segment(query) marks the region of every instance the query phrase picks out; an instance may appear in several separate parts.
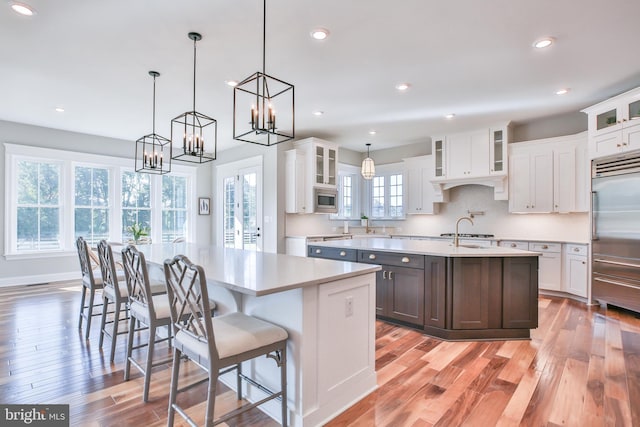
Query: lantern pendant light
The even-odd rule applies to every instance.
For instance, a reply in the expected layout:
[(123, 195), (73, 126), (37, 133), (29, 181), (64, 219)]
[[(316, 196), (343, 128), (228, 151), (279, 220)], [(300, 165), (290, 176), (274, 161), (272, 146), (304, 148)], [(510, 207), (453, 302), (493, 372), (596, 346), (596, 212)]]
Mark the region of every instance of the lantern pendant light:
[(214, 119), (196, 111), (195, 107), (196, 93), (196, 42), (202, 39), (201, 34), (194, 32), (190, 32), (187, 37), (193, 41), (194, 50), (193, 53), (193, 109), (182, 114), (171, 121), (171, 139), (174, 153), (173, 160), (195, 163), (205, 163), (215, 160), (217, 155), (217, 121)]
[(365, 180), (371, 180), (375, 175), (375, 165), (373, 160), (370, 156), (369, 151), (370, 143), (367, 143), (367, 157), (363, 160), (361, 168), (361, 174)]
[(293, 139), (295, 135), (294, 86), (284, 81), (266, 74), (266, 0), (263, 0), (263, 23), (262, 72), (259, 71), (246, 78), (235, 86), (234, 91), (233, 139), (266, 146), (270, 146)]
[(168, 139), (155, 133), (156, 78), (160, 76), (160, 73), (156, 71), (149, 71), (149, 75), (153, 77), (153, 108), (152, 133), (139, 138), (136, 142), (135, 163), (135, 172), (155, 174), (165, 174), (171, 172), (171, 140)]

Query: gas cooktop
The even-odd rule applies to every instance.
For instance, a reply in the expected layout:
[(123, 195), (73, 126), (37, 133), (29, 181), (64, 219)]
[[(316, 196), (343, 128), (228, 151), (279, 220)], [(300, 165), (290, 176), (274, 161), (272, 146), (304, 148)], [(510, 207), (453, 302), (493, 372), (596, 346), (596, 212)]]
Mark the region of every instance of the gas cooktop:
[[(462, 233), (458, 234), (458, 237), (463, 238), (492, 238), (495, 236), (492, 234), (465, 234)], [(439, 236), (444, 237), (454, 237), (456, 233), (443, 233)]]

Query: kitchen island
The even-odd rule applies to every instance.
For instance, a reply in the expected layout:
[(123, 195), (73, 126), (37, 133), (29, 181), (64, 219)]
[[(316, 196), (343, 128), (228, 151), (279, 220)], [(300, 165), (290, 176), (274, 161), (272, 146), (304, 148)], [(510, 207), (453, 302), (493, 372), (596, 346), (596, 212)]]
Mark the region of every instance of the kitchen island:
[[(377, 388), (375, 368), (375, 279), (380, 266), (335, 261), (183, 243), (144, 245), (137, 246), (151, 266), (149, 275), (162, 275), (160, 267), (166, 259), (182, 253), (193, 262), (203, 267), (207, 278), (209, 296), (217, 302), (216, 313), (223, 314), (232, 311), (240, 311), (271, 322), (285, 328), (289, 334), (287, 367), (289, 426), (315, 426), (322, 425)], [(261, 358), (244, 364), (242, 370), (272, 390), (278, 390), (280, 382), (279, 370), (271, 359)], [(280, 403), (271, 400), (260, 407), (273, 418), (280, 421)], [(254, 386), (246, 385), (245, 390), (248, 401), (259, 401), (265, 395)], [(230, 373), (220, 379), (232, 389), (236, 387), (234, 374)]]
[(456, 247), (450, 241), (429, 241), (369, 238), (315, 243), (308, 247), (308, 256), (382, 265), (382, 269), (376, 274), (376, 313), (379, 318), (421, 329), (429, 334), (440, 338), (454, 340), (495, 339), (521, 339), (530, 337), (530, 329), (537, 327), (538, 315), (537, 299), (538, 295), (538, 257), (539, 253), (502, 247), (482, 247), (475, 245), (461, 245)]

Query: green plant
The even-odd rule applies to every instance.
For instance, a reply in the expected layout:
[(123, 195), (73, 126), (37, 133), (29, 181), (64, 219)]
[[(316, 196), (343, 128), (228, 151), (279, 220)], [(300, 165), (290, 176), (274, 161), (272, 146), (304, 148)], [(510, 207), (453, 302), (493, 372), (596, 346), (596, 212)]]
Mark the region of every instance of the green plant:
[(361, 214), (361, 219), (364, 220), (368, 219), (368, 216), (364, 215), (366, 214)]
[(132, 233), (133, 238), (136, 243), (140, 240), (141, 237), (150, 235), (149, 234), (149, 229), (146, 227), (141, 227), (140, 224), (136, 223), (127, 228), (127, 230), (131, 233)]

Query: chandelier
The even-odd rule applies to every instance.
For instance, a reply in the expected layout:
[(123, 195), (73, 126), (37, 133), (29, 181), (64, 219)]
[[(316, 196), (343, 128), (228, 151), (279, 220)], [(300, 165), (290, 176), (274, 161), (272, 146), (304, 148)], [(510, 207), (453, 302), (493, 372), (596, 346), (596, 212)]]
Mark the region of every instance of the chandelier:
[(217, 121), (214, 119), (196, 111), (195, 105), (196, 97), (196, 42), (202, 39), (201, 34), (194, 32), (190, 32), (187, 37), (193, 41), (193, 109), (178, 116), (171, 121), (171, 134), (172, 148), (174, 155), (171, 157), (175, 160), (194, 163), (204, 163), (212, 161), (216, 159), (217, 151)]
[(266, 0), (263, 0), (262, 72), (259, 71), (246, 78), (235, 86), (234, 93), (233, 139), (246, 142), (269, 146), (293, 139), (295, 135), (294, 86), (284, 81), (266, 74)]
[(367, 143), (367, 157), (363, 160), (361, 168), (361, 174), (365, 180), (371, 180), (375, 175), (375, 165), (373, 160), (370, 156), (369, 151), (370, 143)]
[[(149, 75), (153, 77), (153, 108), (152, 133), (139, 138), (136, 142), (135, 159), (135, 168), (136, 172), (155, 174), (165, 174), (171, 172), (171, 140), (170, 140), (155, 133), (156, 89), (156, 78), (160, 76), (160, 73), (156, 71), (149, 71)], [(165, 162), (165, 153), (167, 154)]]

